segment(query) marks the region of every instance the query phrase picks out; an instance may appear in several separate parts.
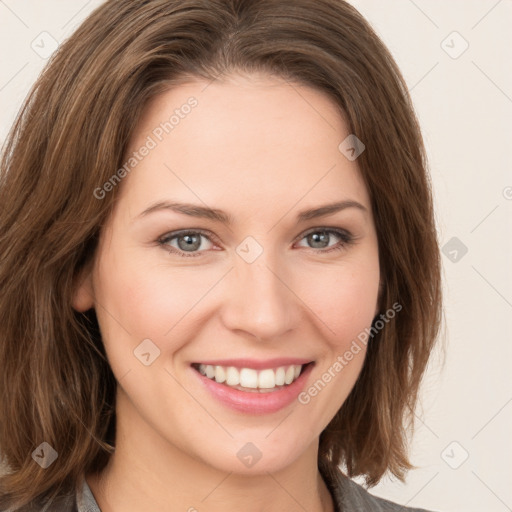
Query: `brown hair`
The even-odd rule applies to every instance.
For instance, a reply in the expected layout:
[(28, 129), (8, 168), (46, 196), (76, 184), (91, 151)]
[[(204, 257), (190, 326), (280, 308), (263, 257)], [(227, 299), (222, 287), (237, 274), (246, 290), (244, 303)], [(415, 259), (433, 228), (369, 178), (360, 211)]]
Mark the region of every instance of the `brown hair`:
[[(92, 262), (101, 228), (110, 214), (119, 186), (99, 201), (94, 194), (122, 166), (129, 138), (149, 98), (188, 77), (217, 78), (235, 71), (261, 71), (322, 90), (340, 106), (351, 131), (367, 146), (357, 161), (371, 198), (378, 237), (380, 265), (383, 278), (381, 312), (398, 302), (403, 310), (370, 340), (362, 372), (347, 400), (320, 437), (319, 460), (333, 466), (343, 463), (347, 476), (365, 475), (367, 485), (375, 485), (387, 470), (402, 480), (410, 466), (405, 438), (412, 423), (420, 382), (438, 333), (441, 317), (440, 259), (423, 141), (405, 82), (388, 50), (357, 10), (342, 0), (110, 0), (95, 10), (54, 55), (23, 106), (4, 147), (0, 171), (0, 449), (7, 472), (0, 477), (0, 507), (21, 507), (38, 497), (48, 498), (75, 492), (84, 474), (104, 468), (114, 447), (116, 383), (105, 355), (94, 310), (78, 314), (70, 304), (80, 270)], [(58, 461), (44, 470), (32, 460), (32, 452), (44, 440), (58, 451)]]

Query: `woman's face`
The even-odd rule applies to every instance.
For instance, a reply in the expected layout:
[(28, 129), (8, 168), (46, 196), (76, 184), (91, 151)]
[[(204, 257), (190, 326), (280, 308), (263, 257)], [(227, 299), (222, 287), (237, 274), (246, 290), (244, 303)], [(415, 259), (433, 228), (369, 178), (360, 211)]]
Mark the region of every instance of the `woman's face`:
[[(159, 452), (180, 453), (225, 471), (244, 473), (277, 471), (317, 447), (318, 437), (346, 399), (361, 370), (365, 354), (364, 346), (349, 360), (344, 355), (377, 313), (379, 278), (378, 244), (368, 192), (358, 171), (357, 162), (349, 160), (337, 147), (351, 133), (329, 98), (316, 90), (262, 75), (245, 78), (236, 75), (228, 81), (192, 82), (161, 94), (148, 105), (130, 143), (126, 160), (135, 165), (116, 187), (120, 193), (115, 209), (103, 231), (92, 270), (75, 295), (74, 305), (79, 311), (95, 307), (107, 355), (118, 384), (117, 416), (124, 435), (136, 434)], [(337, 202), (340, 207), (322, 209)]]

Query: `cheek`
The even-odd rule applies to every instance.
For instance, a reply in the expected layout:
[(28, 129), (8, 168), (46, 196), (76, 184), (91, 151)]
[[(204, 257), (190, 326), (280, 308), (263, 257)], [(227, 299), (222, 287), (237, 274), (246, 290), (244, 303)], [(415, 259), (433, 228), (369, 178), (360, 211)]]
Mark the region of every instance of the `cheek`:
[(96, 299), (101, 306), (98, 315), (106, 343), (110, 340), (123, 338), (134, 347), (146, 338), (152, 339), (161, 350), (176, 351), (197, 330), (197, 324), (191, 320), (204, 305), (202, 301), (223, 275), (218, 269), (213, 270), (182, 268), (161, 263), (155, 264), (142, 257), (140, 253), (125, 254), (122, 258), (117, 257), (111, 252), (107, 252), (99, 263), (95, 281)]
[(317, 273), (316, 279), (309, 280), (307, 305), (315, 312), (323, 326), (325, 348), (314, 377), (298, 398), (299, 403), (310, 416), (318, 419), (311, 427), (311, 435), (319, 435), (335, 415), (346, 400), (358, 377), (364, 363), (369, 329), (376, 312), (379, 283), (379, 270), (376, 258), (371, 258), (336, 269), (331, 273)]
[(314, 278), (308, 279), (307, 305), (314, 311), (326, 327), (326, 338), (332, 348), (338, 351), (344, 350), (347, 345), (369, 326), (376, 313), (378, 296), (379, 276), (378, 265), (355, 264), (343, 269), (334, 269), (330, 272), (318, 273)]

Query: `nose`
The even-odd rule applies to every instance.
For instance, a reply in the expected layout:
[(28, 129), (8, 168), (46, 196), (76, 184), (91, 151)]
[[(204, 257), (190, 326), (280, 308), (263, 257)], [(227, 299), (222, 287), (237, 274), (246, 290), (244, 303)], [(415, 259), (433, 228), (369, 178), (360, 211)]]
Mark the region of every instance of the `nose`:
[(228, 329), (244, 333), (261, 341), (272, 341), (284, 336), (289, 332), (297, 328), (301, 315), (301, 302), (296, 293), (291, 273), (278, 266), (263, 254), (254, 262), (248, 263), (241, 259), (236, 262), (235, 268), (227, 277), (224, 300), (221, 311), (221, 315), (224, 326)]

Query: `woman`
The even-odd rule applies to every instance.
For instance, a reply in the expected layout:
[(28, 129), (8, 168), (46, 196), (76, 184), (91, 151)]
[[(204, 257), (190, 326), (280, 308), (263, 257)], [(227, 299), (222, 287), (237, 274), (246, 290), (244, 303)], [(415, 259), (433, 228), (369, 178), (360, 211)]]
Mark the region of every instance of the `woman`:
[(166, 510), (400, 510), (404, 508), (373, 496), (349, 478), (362, 475), (371, 487), (388, 471), (402, 480), (410, 465), (406, 442), (421, 379), (437, 336), (441, 313), (440, 265), (429, 180), (421, 135), (403, 78), (386, 48), (360, 14), (342, 0), (149, 0), (109, 1), (96, 10), (59, 49), (27, 100), (6, 145), (1, 168), (0, 357), (3, 379), (0, 403), (0, 448), (7, 470), (0, 478), (0, 509), (122, 512)]

